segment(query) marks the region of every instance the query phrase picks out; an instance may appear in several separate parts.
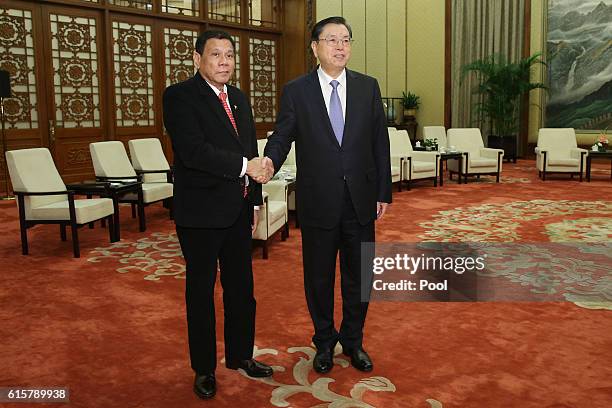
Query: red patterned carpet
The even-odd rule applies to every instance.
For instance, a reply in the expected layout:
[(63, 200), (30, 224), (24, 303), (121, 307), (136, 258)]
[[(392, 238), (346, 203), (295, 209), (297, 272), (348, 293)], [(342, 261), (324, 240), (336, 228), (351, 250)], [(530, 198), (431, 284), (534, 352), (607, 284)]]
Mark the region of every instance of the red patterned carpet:
[[(300, 232), (292, 227), (289, 240), (272, 242), (269, 260), (262, 260), (260, 249), (254, 252), (255, 287), (258, 304), (256, 341), (258, 358), (276, 367), (273, 380), (253, 380), (220, 366), (217, 372), (219, 390), (214, 400), (202, 402), (191, 392), (192, 374), (188, 362), (183, 296), (184, 268), (172, 226), (161, 206), (147, 209), (148, 232), (138, 233), (136, 223), (123, 208), (121, 243), (109, 245), (105, 229), (80, 229), (82, 259), (72, 259), (70, 241), (61, 243), (56, 226), (37, 226), (29, 231), (31, 256), (21, 256), (15, 203), (0, 203), (2, 274), (0, 289), (0, 386), (67, 386), (70, 390), (70, 406), (77, 407), (385, 407), (458, 407), (609, 408), (612, 404), (612, 270), (580, 272), (566, 265), (553, 279), (560, 302), (434, 303), (372, 302), (366, 327), (365, 346), (375, 362), (373, 373), (359, 373), (339, 354), (332, 372), (321, 377), (312, 371), (311, 325), (303, 295)], [(520, 161), (516, 165), (505, 164), (503, 182), (497, 185), (487, 178), (464, 185), (446, 181), (442, 188), (419, 182), (412, 190), (396, 193), (388, 214), (377, 226), (377, 239), (382, 242), (460, 241), (471, 242), (514, 242), (527, 245), (548, 242), (583, 242), (610, 265), (612, 236), (612, 187), (608, 164), (596, 167), (591, 184), (558, 176), (544, 182), (538, 180), (533, 161)], [(527, 275), (515, 282), (516, 272), (505, 268), (498, 278), (534, 291), (539, 281)], [(217, 290), (219, 339), (222, 340), (221, 290)], [(4, 404), (21, 408), (26, 404)]]

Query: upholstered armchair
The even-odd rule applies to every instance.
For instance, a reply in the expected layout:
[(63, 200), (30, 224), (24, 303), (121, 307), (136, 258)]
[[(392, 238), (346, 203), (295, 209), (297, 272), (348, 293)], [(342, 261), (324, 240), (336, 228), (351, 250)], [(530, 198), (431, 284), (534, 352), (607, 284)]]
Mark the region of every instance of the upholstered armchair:
[(463, 152), (462, 169), (458, 169), (458, 163), (454, 161), (449, 161), (447, 165), (451, 175), (458, 173), (459, 177), (463, 176), (466, 184), (468, 176), (492, 175), (496, 175), (496, 182), (499, 182), (502, 169), (502, 163), (504, 151), (501, 149), (485, 148), (481, 134), (480, 129), (476, 128), (452, 128), (447, 131), (447, 145), (456, 147), (457, 150)]
[(447, 147), (447, 141), (446, 130), (444, 126), (423, 126), (423, 140), (430, 140), (437, 139), (438, 148)]
[(407, 182), (408, 190), (410, 190), (412, 181), (420, 179), (432, 179), (435, 187), (437, 184), (439, 161), (439, 154), (436, 152), (413, 151), (407, 130), (390, 130), (393, 128), (388, 128), (390, 144), (391, 166), (391, 172), (399, 170), (400, 176), (400, 182), (398, 187), (398, 191), (402, 191), (401, 190), (403, 180)]
[(75, 191), (68, 190), (56, 168), (49, 150), (45, 148), (34, 148), (6, 151), (6, 161), (10, 177), (17, 200), (19, 215), (22, 250), (23, 255), (28, 255), (28, 248), (27, 229), (39, 224), (59, 224), (61, 241), (66, 241), (66, 226), (70, 226), (73, 245), (73, 253), (75, 258), (80, 258), (80, 251), (77, 228), (103, 218), (108, 221), (110, 242), (114, 239), (113, 225), (113, 202), (110, 198), (87, 199), (74, 199)]
[(566, 173), (571, 175), (578, 174), (582, 182), (583, 169), (585, 169), (588, 151), (577, 147), (576, 135), (574, 128), (543, 128), (539, 130), (536, 150), (536, 166), (538, 170), (540, 178), (544, 181), (546, 178), (546, 174), (555, 173)]
[[(109, 141), (105, 142), (90, 143), (90, 151), (97, 181), (108, 181), (119, 182), (129, 180), (133, 181), (136, 180), (142, 181), (142, 175), (137, 173), (134, 169), (127, 155), (126, 151), (122, 142), (118, 141)], [(118, 201), (134, 204), (138, 207), (139, 229), (142, 232), (146, 230), (146, 223), (144, 209), (145, 206), (156, 202), (166, 200), (173, 197), (173, 184), (168, 182), (155, 181), (155, 182), (142, 182), (142, 194), (128, 193), (121, 197)], [(153, 173), (160, 173), (159, 168)], [(168, 170), (162, 170), (161, 173), (166, 173)], [(170, 216), (172, 219), (172, 211), (170, 211)]]
[(263, 259), (268, 259), (268, 243), (274, 234), (281, 230), (281, 239), (284, 241), (288, 235), (288, 218), (287, 195), (287, 183), (283, 180), (272, 180), (262, 186), (263, 205), (260, 206), (259, 216), (257, 228), (253, 235), (254, 240), (262, 242), (263, 246)]
[(147, 183), (152, 182), (173, 183), (173, 178), (172, 171), (163, 151), (159, 138), (144, 138), (142, 139), (134, 139), (129, 141), (128, 145), (132, 166), (137, 174), (142, 174), (142, 181)]

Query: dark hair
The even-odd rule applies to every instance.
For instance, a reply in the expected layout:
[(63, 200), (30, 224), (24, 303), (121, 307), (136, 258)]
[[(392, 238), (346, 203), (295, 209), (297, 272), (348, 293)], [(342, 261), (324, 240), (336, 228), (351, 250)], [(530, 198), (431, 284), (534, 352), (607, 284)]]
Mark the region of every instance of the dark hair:
[(340, 16), (329, 17), (324, 19), (317, 22), (312, 29), (311, 34), (311, 41), (318, 41), (322, 31), (324, 27), (328, 24), (336, 24), (343, 25), (347, 28), (349, 33), (349, 37), (352, 38), (352, 30), (350, 26), (347, 22), (345, 18)]
[(198, 37), (195, 44), (195, 50), (198, 54), (202, 55), (204, 50), (206, 41), (210, 39), (226, 39), (230, 41), (234, 50), (235, 50), (235, 42), (233, 38), (228, 33), (224, 31), (214, 30), (209, 30), (201, 33)]

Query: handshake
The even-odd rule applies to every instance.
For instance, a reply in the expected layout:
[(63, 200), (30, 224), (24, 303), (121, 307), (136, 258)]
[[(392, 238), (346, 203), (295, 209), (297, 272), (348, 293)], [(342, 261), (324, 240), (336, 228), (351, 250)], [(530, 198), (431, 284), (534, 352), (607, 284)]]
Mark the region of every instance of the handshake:
[(261, 184), (267, 183), (272, 177), (274, 173), (274, 167), (273, 163), (271, 159), (267, 157), (256, 157), (247, 162), (247, 167), (246, 174), (257, 182)]

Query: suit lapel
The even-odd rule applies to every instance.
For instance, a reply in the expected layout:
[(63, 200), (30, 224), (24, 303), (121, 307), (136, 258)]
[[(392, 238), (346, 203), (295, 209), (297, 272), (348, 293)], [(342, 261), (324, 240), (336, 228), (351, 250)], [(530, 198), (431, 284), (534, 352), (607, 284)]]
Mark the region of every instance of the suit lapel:
[(322, 120), (326, 127), (328, 136), (337, 147), (340, 148), (340, 146), (335, 136), (327, 110), (320, 83), (317, 70), (316, 69), (310, 73), (308, 77), (308, 89), (311, 95), (312, 100), (315, 101), (314, 105), (318, 111), (317, 113), (321, 116)]
[[(231, 135), (234, 140), (238, 141), (237, 136), (232, 124), (219, 99), (215, 93), (205, 80), (200, 77), (198, 81), (200, 92), (211, 109), (219, 118), (226, 128)], [(196, 73), (197, 77), (201, 74)], [(231, 95), (230, 98), (231, 101)]]
[(357, 119), (359, 114), (357, 110), (358, 106), (357, 102), (359, 97), (358, 92), (359, 88), (357, 84), (357, 79), (353, 72), (346, 69), (346, 109), (343, 142), (344, 146), (352, 141), (350, 137), (351, 134), (355, 134), (351, 125), (357, 123)]
[[(242, 143), (244, 140), (243, 138), (246, 134), (246, 130), (242, 129), (243, 122), (241, 119), (241, 115), (246, 112), (242, 112), (242, 108), (243, 107), (239, 108), (237, 103), (240, 99), (237, 89), (229, 85), (227, 87), (230, 109), (235, 120), (239, 138)], [(232, 130), (234, 130), (233, 127), (232, 125)]]

